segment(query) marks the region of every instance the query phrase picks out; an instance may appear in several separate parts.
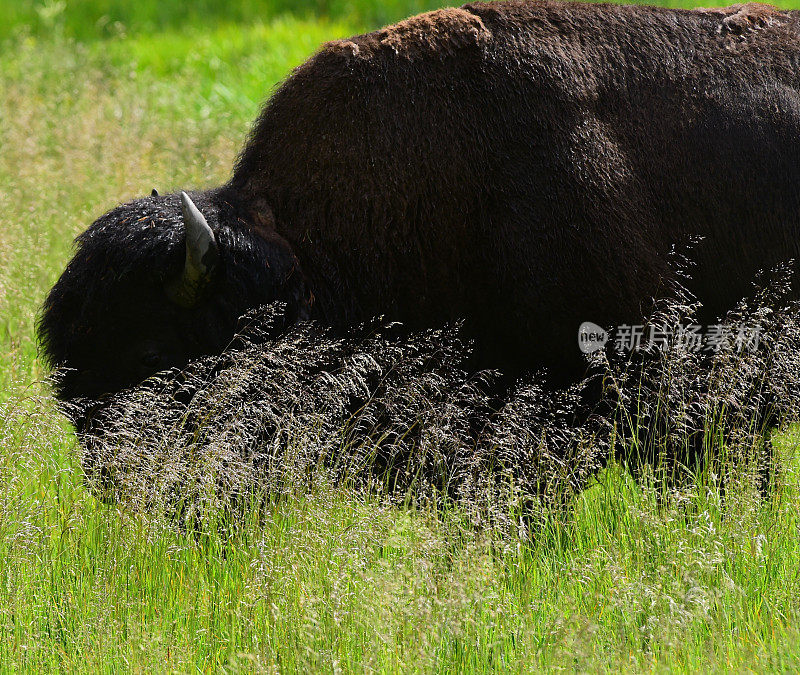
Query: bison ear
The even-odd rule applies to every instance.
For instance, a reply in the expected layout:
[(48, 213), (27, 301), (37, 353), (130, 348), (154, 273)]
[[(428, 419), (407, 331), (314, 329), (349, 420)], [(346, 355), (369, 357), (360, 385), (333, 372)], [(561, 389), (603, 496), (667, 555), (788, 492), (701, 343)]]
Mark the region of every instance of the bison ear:
[(186, 193), (182, 191), (181, 196), (182, 211), (186, 237), (184, 269), (178, 279), (167, 285), (168, 296), (178, 305), (189, 308), (197, 304), (201, 291), (210, 281), (219, 256), (217, 243), (213, 232), (205, 218)]

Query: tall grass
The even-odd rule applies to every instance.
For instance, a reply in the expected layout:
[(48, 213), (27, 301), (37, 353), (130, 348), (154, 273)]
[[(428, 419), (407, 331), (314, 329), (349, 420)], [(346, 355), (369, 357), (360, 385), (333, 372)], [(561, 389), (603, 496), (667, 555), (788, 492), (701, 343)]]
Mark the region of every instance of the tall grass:
[[(530, 519), (511, 501), (493, 522), (475, 518), (480, 512), (454, 499), (442, 504), (347, 481), (327, 471), (314, 472), (233, 510), (208, 507), (193, 519), (178, 519), (167, 501), (136, 503), (89, 490), (79, 462), (83, 450), (48, 396), (32, 333), (37, 307), (70, 256), (70, 239), (110, 206), (141, 194), (222, 183), (263, 97), (322, 41), (357, 32), (415, 10), (411, 5), (328, 10), (323, 20), (248, 4), (195, 3), (191, 18), (175, 2), (95, 6), (94, 2), (1, 3), (0, 136), (0, 667), (5, 671), (274, 671), (488, 672), (566, 668), (580, 670), (797, 670), (800, 609), (797, 432), (790, 430), (775, 437), (781, 467), (768, 500), (759, 497), (747, 463), (731, 464), (724, 500), (713, 472), (698, 475), (665, 500), (656, 482), (635, 481), (615, 462), (568, 502), (537, 512), (535, 537), (530, 537)], [(155, 485), (145, 463), (140, 485)]]
[[(0, 660), (8, 670), (152, 670), (225, 669), (237, 671), (522, 671), (559, 667), (583, 670), (653, 669), (706, 670), (797, 668), (798, 603), (797, 473), (791, 460), (773, 500), (763, 504), (746, 480), (732, 484), (723, 503), (713, 483), (701, 481), (666, 503), (613, 467), (599, 484), (575, 497), (571, 510), (553, 511), (532, 540), (473, 525), (462, 509), (415, 507), (373, 492), (331, 485), (323, 479), (290, 488), (244, 511), (233, 529), (211, 513), (187, 532), (155, 507), (145, 512), (95, 502), (71, 466), (72, 440), (48, 413), (36, 415), (8, 405), (2, 408), (4, 457), (1, 513)], [(780, 446), (787, 455), (797, 438), (784, 436)]]

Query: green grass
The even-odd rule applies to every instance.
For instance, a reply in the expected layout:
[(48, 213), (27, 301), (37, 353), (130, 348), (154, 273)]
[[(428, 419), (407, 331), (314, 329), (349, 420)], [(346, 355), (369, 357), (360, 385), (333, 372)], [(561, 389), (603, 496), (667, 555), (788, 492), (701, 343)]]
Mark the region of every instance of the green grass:
[(549, 668), (588, 670), (797, 670), (800, 666), (800, 497), (795, 434), (780, 437), (786, 464), (774, 499), (762, 504), (743, 483), (722, 506), (713, 484), (682, 501), (661, 505), (614, 468), (577, 500), (573, 514), (555, 516), (533, 544), (471, 527), (459, 512), (419, 510), (324, 485), (292, 494), (249, 514), (235, 535), (192, 536), (179, 533), (157, 514), (137, 514), (97, 502), (82, 486), (74, 437), (35, 383), (43, 376), (33, 332), (37, 308), (69, 257), (72, 238), (112, 205), (151, 191), (215, 185), (225, 180), (251, 121), (269, 90), (321, 43), (415, 11), (424, 3), (318, 2), (197, 1), (185, 16), (178, 3), (158, 3), (32, 2), (0, 3), (0, 380), (0, 668), (4, 670), (171, 671), (175, 670), (448, 672), (527, 671)]
[(194, 28), (210, 29), (221, 23), (232, 22), (243, 25), (262, 23), (268, 24), (276, 15), (289, 14), (306, 18), (324, 18), (350, 21), (351, 25), (376, 26), (440, 6), (430, 0), (387, 0), (381, 3), (370, 0), (231, 0), (224, 2), (217, 0), (195, 0), (191, 2), (144, 0), (134, 3), (123, 0), (15, 0), (0, 5), (0, 37), (24, 33), (49, 35), (55, 33), (66, 37), (88, 40), (134, 34), (177, 32)]

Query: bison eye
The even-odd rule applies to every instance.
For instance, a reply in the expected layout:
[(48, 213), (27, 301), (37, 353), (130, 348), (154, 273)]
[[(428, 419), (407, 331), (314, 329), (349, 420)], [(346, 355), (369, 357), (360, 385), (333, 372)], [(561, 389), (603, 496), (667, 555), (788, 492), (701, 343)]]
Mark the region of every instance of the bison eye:
[(148, 351), (141, 356), (141, 364), (148, 368), (152, 368), (156, 367), (160, 364), (161, 360), (161, 356), (156, 352), (152, 351)]

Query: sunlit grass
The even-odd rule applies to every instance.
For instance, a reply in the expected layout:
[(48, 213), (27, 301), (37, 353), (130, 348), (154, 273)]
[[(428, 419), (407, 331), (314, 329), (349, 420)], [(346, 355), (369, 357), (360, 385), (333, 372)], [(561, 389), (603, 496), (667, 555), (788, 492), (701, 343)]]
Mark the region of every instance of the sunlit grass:
[(704, 483), (665, 504), (614, 466), (577, 499), (572, 511), (556, 512), (532, 542), (475, 527), (459, 509), (430, 510), (318, 482), (245, 512), (235, 532), (208, 522), (189, 534), (158, 513), (136, 513), (97, 501), (83, 486), (74, 436), (36, 383), (44, 374), (37, 359), (33, 330), (38, 305), (70, 256), (71, 239), (112, 205), (149, 192), (222, 183), (263, 98), (320, 43), (414, 11), (415, 5), (327, 4), (329, 20), (278, 17), (244, 0), (223, 16), (216, 3), (198, 3), (188, 25), (177, 3), (117, 3), (103, 15), (89, 3), (3, 3), (0, 22), (7, 37), (0, 62), (0, 566), (0, 666), (3, 670), (178, 671), (190, 670), (443, 672), (530, 671), (548, 667), (587, 670), (796, 670), (800, 665), (800, 536), (796, 433), (780, 436), (785, 465), (774, 496), (762, 503), (745, 480), (721, 503), (716, 485)]
[[(701, 487), (663, 505), (614, 467), (578, 499), (573, 513), (555, 514), (532, 542), (524, 543), (473, 528), (458, 510), (411, 510), (382, 498), (318, 483), (248, 511), (234, 532), (208, 521), (195, 533), (183, 533), (158, 513), (136, 514), (94, 501), (72, 467), (73, 440), (48, 410), (32, 414), (25, 403), (0, 408), (4, 449), (0, 513), (0, 660), (6, 668), (187, 670), (193, 668), (310, 670), (453, 671), (534, 670), (542, 666), (606, 670), (651, 668), (704, 669), (796, 667), (800, 588), (796, 472), (791, 462), (773, 500), (763, 505), (744, 482), (722, 505), (715, 491)], [(796, 437), (785, 436), (784, 454), (793, 453)]]

